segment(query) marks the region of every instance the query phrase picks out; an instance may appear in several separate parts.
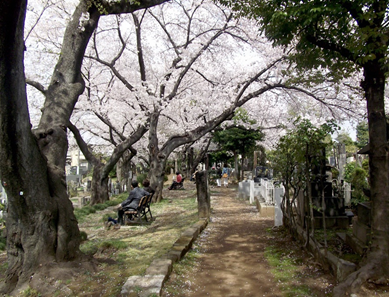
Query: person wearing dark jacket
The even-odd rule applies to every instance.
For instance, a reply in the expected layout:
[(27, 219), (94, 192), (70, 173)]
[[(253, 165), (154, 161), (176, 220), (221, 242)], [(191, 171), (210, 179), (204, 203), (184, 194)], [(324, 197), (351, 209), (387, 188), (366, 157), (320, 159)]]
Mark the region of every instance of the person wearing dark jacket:
[(150, 194), (155, 193), (155, 190), (151, 187), (150, 186), (150, 181), (147, 179), (146, 179), (142, 182), (143, 188), (144, 190), (150, 193)]
[(136, 210), (142, 197), (144, 196), (148, 196), (150, 193), (141, 188), (138, 187), (138, 182), (135, 180), (131, 182), (132, 189), (127, 199), (120, 204), (118, 210), (118, 220), (119, 224), (123, 224), (123, 218), (124, 212), (131, 209)]

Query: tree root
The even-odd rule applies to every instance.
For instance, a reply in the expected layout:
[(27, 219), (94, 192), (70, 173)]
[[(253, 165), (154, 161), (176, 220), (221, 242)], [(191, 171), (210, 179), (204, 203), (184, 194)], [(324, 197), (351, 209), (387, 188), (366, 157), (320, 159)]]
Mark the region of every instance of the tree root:
[(377, 284), (386, 284), (388, 279), (384, 277), (384, 272), (382, 268), (382, 263), (378, 260), (374, 260), (376, 261), (369, 262), (358, 270), (349, 275), (343, 282), (337, 285), (334, 289), (333, 293), (333, 297), (341, 297), (348, 296), (353, 293), (358, 293), (363, 285), (369, 282)]

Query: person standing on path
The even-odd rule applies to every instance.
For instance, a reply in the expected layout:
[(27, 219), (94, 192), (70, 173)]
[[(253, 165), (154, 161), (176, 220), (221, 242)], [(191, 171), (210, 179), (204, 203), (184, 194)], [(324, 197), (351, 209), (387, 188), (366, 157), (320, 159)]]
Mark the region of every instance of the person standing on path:
[(216, 177), (217, 187), (221, 187), (221, 183), (222, 171), (219, 165), (218, 164), (216, 171), (217, 179)]
[(224, 163), (224, 166), (222, 170), (222, 182), (224, 186), (228, 188), (228, 182), (230, 174), (229, 169), (230, 168), (228, 168), (226, 163)]

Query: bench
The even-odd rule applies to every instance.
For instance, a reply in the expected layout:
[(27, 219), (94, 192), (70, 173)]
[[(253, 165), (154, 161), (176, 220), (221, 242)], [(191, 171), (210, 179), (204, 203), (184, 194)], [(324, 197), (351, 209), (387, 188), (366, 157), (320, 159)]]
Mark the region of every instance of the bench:
[(147, 214), (151, 215), (150, 216), (150, 220), (152, 221), (153, 219), (150, 206), (151, 206), (151, 204), (154, 193), (151, 193), (148, 197), (145, 204), (144, 209), (144, 215), (147, 223), (148, 219), (147, 221)]
[(133, 222), (136, 220), (135, 219), (142, 224), (143, 224), (142, 218), (144, 217), (147, 223), (148, 222), (147, 215), (148, 214), (149, 214), (152, 221), (152, 216), (150, 206), (152, 200), (153, 194), (153, 193), (147, 196), (143, 196), (140, 200), (138, 206), (136, 210), (128, 210), (124, 212), (124, 223), (126, 226), (129, 222)]
[(146, 201), (148, 197), (149, 196), (143, 196), (140, 200), (138, 206), (136, 210), (131, 209), (124, 212), (124, 225), (126, 225), (130, 222), (136, 221), (135, 220), (135, 219), (143, 224), (141, 219), (144, 215), (144, 212)]

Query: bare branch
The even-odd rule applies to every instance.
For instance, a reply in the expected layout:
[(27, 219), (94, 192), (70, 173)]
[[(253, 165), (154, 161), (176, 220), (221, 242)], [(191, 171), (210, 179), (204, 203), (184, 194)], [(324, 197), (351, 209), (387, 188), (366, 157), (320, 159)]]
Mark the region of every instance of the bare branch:
[(26, 84), (27, 84), (34, 87), (44, 95), (45, 95), (47, 91), (43, 85), (38, 82), (30, 80), (31, 79), (26, 78)]

